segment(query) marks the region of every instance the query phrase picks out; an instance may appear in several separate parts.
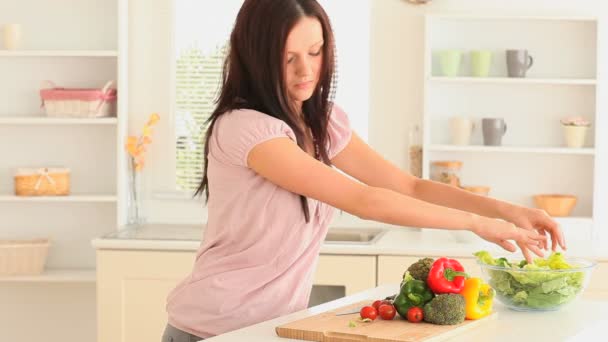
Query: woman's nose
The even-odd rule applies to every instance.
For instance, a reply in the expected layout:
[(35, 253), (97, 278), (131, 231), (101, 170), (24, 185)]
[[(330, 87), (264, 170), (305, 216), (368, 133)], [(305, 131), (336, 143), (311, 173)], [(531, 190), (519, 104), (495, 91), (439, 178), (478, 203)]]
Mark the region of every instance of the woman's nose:
[(298, 76), (303, 77), (310, 76), (312, 73), (312, 63), (306, 59), (300, 59), (297, 70), (296, 71)]

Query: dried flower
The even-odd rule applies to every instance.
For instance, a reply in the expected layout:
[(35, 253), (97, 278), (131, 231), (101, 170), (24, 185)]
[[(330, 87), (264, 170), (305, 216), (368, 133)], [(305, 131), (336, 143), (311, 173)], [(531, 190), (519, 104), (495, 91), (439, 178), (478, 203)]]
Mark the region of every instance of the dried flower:
[(153, 113), (149, 118), (146, 124), (144, 125), (141, 136), (128, 136), (126, 141), (125, 147), (129, 155), (131, 156), (135, 171), (140, 171), (143, 167), (145, 163), (145, 159), (146, 145), (152, 144), (151, 134), (152, 136), (152, 127), (159, 121), (160, 117), (157, 113)]
[(561, 124), (565, 126), (569, 126), (586, 127), (590, 126), (590, 122), (582, 117), (578, 116), (572, 116), (570, 117), (564, 118), (560, 120)]

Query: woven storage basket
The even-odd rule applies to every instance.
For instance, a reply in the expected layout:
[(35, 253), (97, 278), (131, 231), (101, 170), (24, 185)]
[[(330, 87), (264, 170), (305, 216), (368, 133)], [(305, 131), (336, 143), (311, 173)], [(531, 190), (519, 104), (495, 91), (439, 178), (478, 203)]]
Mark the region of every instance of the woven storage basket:
[(18, 196), (53, 196), (70, 195), (70, 170), (66, 168), (41, 168), (37, 169), (33, 168), (21, 168), (16, 171), (15, 178), (15, 194)]
[(44, 269), (50, 244), (49, 239), (33, 239), (31, 240), (0, 240), (0, 276), (23, 275), (36, 275), (41, 273)]
[(116, 108), (116, 89), (111, 88), (115, 81), (108, 81), (102, 89), (82, 88), (66, 88), (56, 87), (54, 83), (50, 81), (44, 81), (41, 87), (40, 94), (42, 101), (42, 106), (45, 108), (47, 116), (54, 117), (70, 117), (89, 118), (115, 116)]

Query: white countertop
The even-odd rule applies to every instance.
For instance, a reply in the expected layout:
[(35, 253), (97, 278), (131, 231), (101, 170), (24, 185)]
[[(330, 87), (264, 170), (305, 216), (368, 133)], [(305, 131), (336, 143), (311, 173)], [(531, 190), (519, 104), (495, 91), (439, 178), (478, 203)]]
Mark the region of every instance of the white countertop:
[[(445, 340), (448, 341), (490, 341), (494, 342), (531, 341), (596, 341), (605, 340), (605, 328), (608, 323), (608, 295), (602, 295), (585, 294), (582, 298), (558, 311), (548, 312), (521, 312), (510, 310), (496, 301), (494, 307), (497, 312), (497, 319), (491, 319), (461, 334)], [(275, 327), (284, 324), (361, 301), (384, 298), (397, 292), (398, 284), (382, 286), (368, 290), (295, 313), (207, 339), (204, 341), (223, 342), (245, 341), (250, 342), (274, 341), (279, 342), (300, 340), (281, 338), (276, 335)]]
[[(472, 253), (479, 250), (487, 250), (493, 252), (504, 252), (501, 248), (480, 238), (468, 231), (449, 231), (429, 229), (418, 229), (385, 227), (386, 232), (375, 243), (366, 245), (358, 245), (331, 243), (324, 243), (321, 248), (320, 254), (359, 255), (401, 255), (430, 256), (447, 255), (455, 257), (472, 257)], [(199, 247), (204, 231), (204, 225), (164, 225), (154, 224), (135, 229), (131, 228), (123, 229), (93, 240), (92, 245), (97, 249), (159, 250), (178, 251), (196, 251)], [(567, 239), (569, 256), (586, 257), (601, 261), (608, 261), (608, 250), (596, 245), (589, 239), (575, 230), (564, 229)]]

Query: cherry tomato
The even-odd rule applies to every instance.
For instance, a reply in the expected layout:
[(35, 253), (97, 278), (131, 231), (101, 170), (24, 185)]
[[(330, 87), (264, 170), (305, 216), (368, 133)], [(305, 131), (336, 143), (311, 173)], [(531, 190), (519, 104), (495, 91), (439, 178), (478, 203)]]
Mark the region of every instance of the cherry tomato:
[(385, 320), (393, 320), (396, 314), (396, 312), (395, 307), (391, 304), (381, 304), (378, 311), (380, 317)]
[(389, 304), (392, 305), (392, 303), (390, 301), (386, 300), (377, 300), (373, 302), (372, 306), (378, 311), (380, 306), (385, 304)]
[(376, 309), (372, 306), (366, 306), (362, 308), (360, 312), (360, 315), (362, 319), (368, 318), (372, 320), (372, 321), (376, 319), (378, 314)]
[(424, 316), (423, 311), (420, 307), (411, 307), (407, 312), (407, 319), (409, 322), (416, 323), (421, 322)]

